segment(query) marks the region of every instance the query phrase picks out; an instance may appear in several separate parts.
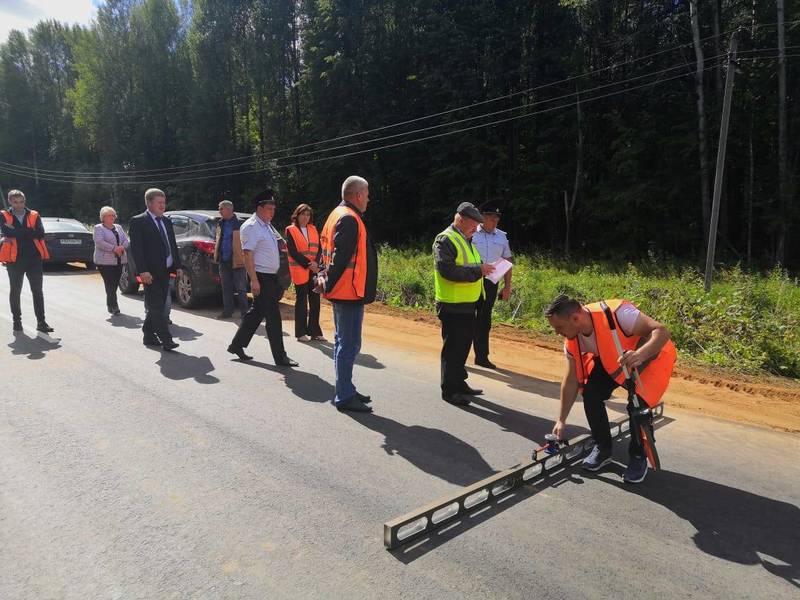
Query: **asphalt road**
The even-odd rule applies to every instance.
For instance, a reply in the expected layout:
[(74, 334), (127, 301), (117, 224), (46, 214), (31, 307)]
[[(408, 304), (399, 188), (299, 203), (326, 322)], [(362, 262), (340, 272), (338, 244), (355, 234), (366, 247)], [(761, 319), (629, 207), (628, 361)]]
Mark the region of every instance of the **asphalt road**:
[[(0, 598), (259, 598), (797, 598), (800, 591), (800, 438), (668, 410), (669, 421), (658, 432), (664, 470), (634, 488), (620, 482), (626, 448), (616, 447), (618, 464), (594, 477), (573, 469), (553, 486), (527, 488), (415, 547), (388, 553), (382, 546), (382, 522), (525, 459), (550, 428), (557, 405), (557, 385), (517, 374), (476, 372), (469, 380), (487, 392), (465, 411), (438, 399), (438, 357), (368, 342), (354, 374), (360, 391), (373, 395), (375, 414), (352, 417), (333, 410), (331, 344), (303, 345), (286, 335), (287, 352), (301, 364), (294, 371), (275, 368), (263, 335), (249, 347), (256, 360), (240, 364), (225, 352), (236, 325), (210, 318), (217, 310), (172, 312), (180, 351), (166, 354), (141, 345), (142, 298), (121, 298), (122, 316), (106, 315), (100, 277), (76, 268), (45, 274), (47, 316), (61, 342), (54, 344), (35, 336), (29, 292), (23, 292), (26, 333), (14, 337), (5, 303), (0, 314), (0, 354), (5, 380), (0, 393)], [(582, 431), (582, 410), (575, 406), (573, 434)], [(9, 283), (1, 274), (0, 295), (4, 303)]]

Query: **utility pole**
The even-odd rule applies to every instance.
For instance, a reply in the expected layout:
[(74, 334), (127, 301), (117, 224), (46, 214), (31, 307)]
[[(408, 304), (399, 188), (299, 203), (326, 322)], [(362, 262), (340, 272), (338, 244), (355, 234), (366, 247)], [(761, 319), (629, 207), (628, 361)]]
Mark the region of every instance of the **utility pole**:
[(708, 239), (708, 244), (705, 273), (705, 292), (710, 292), (712, 279), (719, 215), (719, 208), (724, 170), (729, 120), (734, 80), (736, 55), (737, 51), (737, 31), (732, 34), (729, 48), (726, 79), (716, 167), (710, 228)]

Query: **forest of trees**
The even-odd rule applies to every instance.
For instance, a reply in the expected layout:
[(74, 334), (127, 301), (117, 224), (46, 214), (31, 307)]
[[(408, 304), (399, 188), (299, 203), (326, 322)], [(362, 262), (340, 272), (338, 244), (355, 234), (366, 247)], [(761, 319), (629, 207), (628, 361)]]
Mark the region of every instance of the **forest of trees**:
[(800, 268), (796, 180), (800, 155), (798, 87), (800, 0), (107, 0), (89, 28), (44, 21), (28, 32), (12, 32), (0, 49), (0, 189), (21, 188), (44, 214), (70, 215), (92, 222), (101, 204), (114, 204), (123, 220), (141, 209), (144, 188), (155, 185), (167, 191), (170, 208), (214, 208), (224, 193), (244, 210), (255, 191), (269, 185), (278, 191), (282, 222), (297, 202), (308, 202), (322, 213), (336, 203), (343, 178), (356, 172), (371, 181), (370, 225), (377, 240), (399, 245), (429, 242), (461, 201), (501, 200), (506, 206), (503, 227), (510, 231), (515, 247), (585, 258), (637, 259), (656, 256), (698, 262), (705, 253), (729, 43), (737, 30), (738, 52), (721, 208), (718, 257), (758, 268), (781, 264), (793, 270)]

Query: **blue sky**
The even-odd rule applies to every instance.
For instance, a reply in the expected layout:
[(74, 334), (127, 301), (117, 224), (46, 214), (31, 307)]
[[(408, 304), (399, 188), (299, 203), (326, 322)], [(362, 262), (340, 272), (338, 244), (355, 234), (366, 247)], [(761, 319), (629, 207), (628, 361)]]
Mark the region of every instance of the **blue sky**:
[(13, 29), (25, 31), (32, 27), (40, 20), (53, 19), (68, 23), (88, 24), (96, 14), (98, 4), (102, 4), (101, 0), (0, 0), (0, 43), (6, 42), (9, 32)]

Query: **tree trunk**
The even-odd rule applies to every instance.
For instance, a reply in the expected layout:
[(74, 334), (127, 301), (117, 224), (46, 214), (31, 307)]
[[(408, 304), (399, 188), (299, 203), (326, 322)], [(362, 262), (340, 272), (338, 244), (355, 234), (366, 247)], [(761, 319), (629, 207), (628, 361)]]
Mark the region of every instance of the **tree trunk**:
[(749, 172), (748, 183), (747, 206), (747, 264), (749, 267), (752, 263), (752, 242), (753, 220), (754, 183), (754, 159), (753, 136), (753, 124), (751, 119), (749, 138)]
[(779, 207), (780, 226), (779, 224), (774, 262), (782, 264), (785, 262), (785, 243), (787, 227), (787, 220), (789, 216), (789, 185), (787, 169), (787, 134), (786, 111), (786, 76), (785, 53), (784, 8), (784, 0), (777, 0), (778, 53), (778, 147)]
[(578, 93), (576, 102), (577, 122), (576, 165), (573, 187), (572, 197), (570, 200), (566, 189), (564, 193), (565, 217), (566, 221), (565, 242), (565, 256), (569, 256), (570, 252), (570, 231), (571, 219), (580, 190), (580, 184), (583, 177), (583, 149), (582, 115), (580, 97)]
[(697, 0), (690, 0), (690, 7), (692, 31), (696, 60), (696, 86), (698, 121), (698, 133), (700, 168), (701, 184), (701, 200), (703, 223), (703, 246), (707, 248), (711, 213), (711, 203), (709, 191), (709, 169), (707, 153), (707, 129), (705, 109), (704, 86), (704, 59), (701, 40)]

